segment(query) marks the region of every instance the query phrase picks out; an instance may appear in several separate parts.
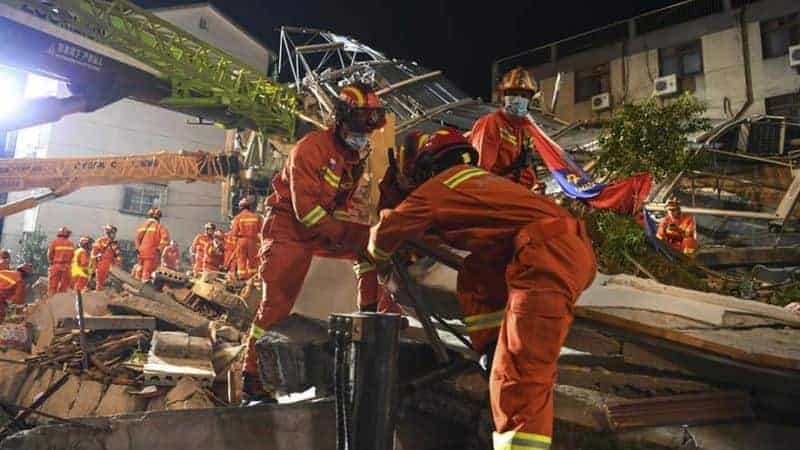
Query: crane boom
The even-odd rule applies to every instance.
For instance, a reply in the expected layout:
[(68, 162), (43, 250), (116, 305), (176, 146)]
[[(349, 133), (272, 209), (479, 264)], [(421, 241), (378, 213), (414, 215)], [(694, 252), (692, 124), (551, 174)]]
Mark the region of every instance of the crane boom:
[(41, 188), (47, 188), (56, 191), (67, 185), (75, 189), (82, 187), (142, 182), (166, 182), (182, 180), (190, 181), (220, 182), (232, 174), (238, 174), (240, 165), (237, 155), (197, 151), (174, 153), (161, 152), (141, 155), (29, 159), (0, 159), (0, 192), (20, 191)]
[[(136, 74), (137, 79), (146, 76), (152, 76), (167, 83), (170, 92), (158, 101), (165, 107), (183, 111), (221, 111), (225, 114), (214, 113), (214, 118), (227, 127), (253, 128), (268, 134), (293, 135), (296, 114), (296, 100), (294, 90), (271, 80), (244, 63), (126, 0), (0, 0), (7, 10), (2, 17), (8, 22), (7, 30), (0, 29), (0, 35), (11, 33), (3, 40), (13, 42), (15, 36), (21, 33), (33, 35), (39, 30), (51, 29), (52, 43), (38, 52), (36, 62), (46, 62), (50, 67), (39, 67), (42, 72), (54, 67), (57, 74), (59, 61), (102, 71), (103, 58), (95, 52), (76, 42), (83, 40), (92, 41), (133, 63), (146, 73)], [(91, 80), (70, 79), (70, 85), (92, 90)], [(8, 48), (8, 53), (13, 54), (15, 48)]]

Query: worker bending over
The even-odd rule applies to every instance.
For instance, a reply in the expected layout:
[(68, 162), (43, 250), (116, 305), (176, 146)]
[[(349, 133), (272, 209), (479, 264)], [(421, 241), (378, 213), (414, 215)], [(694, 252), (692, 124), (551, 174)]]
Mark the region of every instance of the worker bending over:
[(32, 274), (32, 265), (25, 263), (13, 270), (5, 269), (0, 271), (0, 322), (4, 322), (8, 303), (12, 303), (16, 305), (25, 305), (25, 280)]
[(194, 276), (199, 276), (204, 270), (203, 264), (205, 260), (206, 251), (211, 245), (216, 228), (215, 223), (206, 223), (204, 233), (198, 234), (194, 239), (190, 248), (190, 255), (194, 262), (193, 271)]
[(509, 180), (475, 167), (479, 155), (456, 130), (432, 135), (413, 162), (413, 181), (417, 187), (395, 209), (382, 211), (380, 222), (372, 228), (368, 250), (381, 271), (386, 271), (392, 254), (405, 240), (418, 239), (431, 229), (446, 243), (456, 248), (469, 251), (480, 260), (493, 262), (498, 274), (487, 287), (490, 294), (477, 302), (470, 298), (459, 296), (468, 328), (478, 351), (490, 353), (497, 335), (496, 327), (500, 325), (490, 378), (490, 398), (495, 425), (494, 448), (498, 450), (549, 448), (552, 434), (553, 408), (553, 389), (558, 355), (572, 321), (574, 306), (581, 292), (589, 286), (595, 275), (595, 257), (583, 224), (553, 202)]
[(263, 224), (262, 216), (254, 211), (254, 201), (248, 197), (244, 197), (239, 202), (240, 211), (232, 221), (230, 233), (236, 238), (233, 258), (236, 260), (236, 277), (241, 280), (245, 280), (251, 278), (258, 270), (258, 252), (260, 244), (260, 234)]
[(503, 104), (502, 108), (477, 120), (470, 133), (470, 141), (479, 154), (479, 166), (492, 173), (508, 178), (530, 189), (536, 185), (536, 176), (534, 164), (534, 143), (535, 127), (528, 115), (528, 108), (531, 102), (539, 93), (537, 85), (528, 71), (518, 67), (512, 70), (503, 77), (499, 89)]
[(57, 232), (57, 238), (49, 243), (48, 257), (49, 266), (48, 275), (48, 295), (53, 295), (57, 293), (67, 292), (71, 287), (71, 264), (75, 247), (73, 243), (68, 239), (72, 232), (66, 227), (61, 227)]
[[(382, 127), (385, 122), (385, 112), (373, 91), (365, 85), (357, 83), (343, 88), (336, 100), (335, 124), (331, 129), (309, 133), (296, 144), (282, 170), (273, 180), (273, 192), (266, 201), (271, 210), (263, 225), (260, 274), (267, 286), (251, 330), (244, 370), (244, 391), (249, 399), (268, 399), (272, 394), (263, 391), (257, 372), (257, 363), (254, 344), (271, 326), (289, 315), (298, 296), (314, 255), (355, 260), (359, 254), (365, 254), (369, 231), (368, 225), (341, 221), (334, 217), (334, 211), (348, 209), (353, 194), (364, 172), (366, 160), (370, 152), (369, 137), (373, 131)], [(355, 267), (358, 284), (358, 306), (363, 310), (376, 310), (378, 291), (377, 277), (374, 266), (364, 257)]]
[(149, 219), (142, 224), (137, 230), (135, 241), (136, 249), (138, 253), (137, 264), (139, 264), (141, 272), (139, 279), (145, 281), (150, 280), (152, 272), (158, 267), (158, 262), (160, 254), (170, 241), (169, 232), (160, 222), (162, 215), (160, 208), (151, 208), (148, 212)]
[(171, 240), (167, 246), (163, 250), (161, 256), (161, 266), (174, 271), (178, 271), (180, 262), (180, 248), (174, 240)]
[(121, 262), (121, 249), (116, 239), (117, 227), (109, 224), (104, 227), (105, 235), (97, 239), (92, 247), (91, 256), (95, 266), (95, 279), (96, 285), (95, 290), (102, 291), (112, 266), (120, 266)]
[(87, 290), (89, 282), (91, 278), (94, 265), (90, 254), (92, 247), (92, 241), (90, 237), (86, 236), (82, 236), (79, 241), (79, 246), (74, 252), (71, 267), (72, 284), (75, 292), (83, 292)]
[(697, 248), (697, 243), (694, 217), (688, 214), (683, 214), (680, 207), (680, 203), (678, 199), (674, 197), (669, 199), (666, 206), (667, 214), (660, 222), (656, 234), (657, 238), (665, 242), (673, 249), (686, 255), (693, 255)]

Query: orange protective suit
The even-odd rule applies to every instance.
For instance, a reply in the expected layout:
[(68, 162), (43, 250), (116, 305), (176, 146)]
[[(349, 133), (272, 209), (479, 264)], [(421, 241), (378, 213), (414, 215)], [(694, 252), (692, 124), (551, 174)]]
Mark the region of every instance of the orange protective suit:
[(66, 292), (71, 288), (71, 264), (75, 247), (73, 243), (68, 239), (63, 237), (59, 237), (50, 242), (48, 253), (48, 261), (50, 266), (48, 272), (48, 295), (53, 295), (57, 293)]
[[(293, 148), (281, 173), (273, 179), (273, 193), (267, 200), (271, 209), (262, 229), (263, 244), (260, 252), (261, 260), (260, 273), (267, 287), (252, 327), (244, 370), (254, 375), (257, 371), (254, 343), (271, 326), (290, 314), (314, 255), (353, 260), (358, 260), (358, 253), (365, 253), (369, 232), (368, 225), (345, 222), (334, 218), (333, 212), (347, 207), (363, 173), (363, 166), (356, 153), (346, 148), (332, 130), (310, 132)], [(358, 283), (358, 306), (367, 307), (376, 304), (378, 288), (375, 266), (364, 256), (354, 266)]]
[(203, 265), (205, 271), (216, 272), (220, 271), (224, 263), (225, 246), (220, 242), (213, 242), (205, 254)]
[(108, 236), (104, 236), (97, 239), (93, 245), (91, 253), (91, 257), (95, 263), (96, 273), (96, 291), (102, 291), (106, 280), (112, 266), (119, 266), (121, 263), (121, 249), (118, 242), (109, 238)]
[[(448, 245), (471, 252), (466, 271), (474, 264), (479, 268), (494, 266), (498, 268), (489, 279), (474, 280), (481, 288), (469, 286), (469, 290), (484, 293), (479, 297), (460, 296), (468, 330), (479, 346), (486, 346), (487, 334), (500, 328), (490, 381), (490, 398), (496, 428), (494, 449), (549, 448), (552, 433), (553, 405), (552, 389), (555, 379), (557, 359), (573, 317), (573, 307), (579, 295), (593, 280), (596, 270), (594, 253), (582, 223), (547, 198), (534, 194), (520, 185), (472, 166), (460, 165), (448, 169), (427, 181), (413, 192), (394, 210), (384, 211), (380, 222), (373, 227), (368, 249), (375, 262), (384, 263), (404, 240), (421, 238), (427, 230), (434, 230)], [(505, 267), (505, 280), (501, 281), (500, 267)], [(459, 280), (459, 289), (468, 281), (462, 276)]]
[(79, 246), (74, 252), (71, 267), (72, 284), (75, 291), (78, 292), (82, 292), (86, 291), (91, 275), (92, 267), (90, 253), (85, 249)]
[(535, 132), (532, 124), (527, 117), (515, 118), (500, 109), (495, 112), (482, 117), (474, 123), (469, 139), (472, 145), (479, 153), (479, 166), (490, 172), (510, 179), (530, 189), (536, 184), (536, 175), (533, 167), (523, 167), (515, 169), (513, 165), (525, 148), (535, 152), (535, 145), (532, 137)]
[(201, 233), (196, 236), (192, 242), (191, 251), (194, 255), (194, 262), (193, 271), (196, 277), (203, 272), (205, 266), (203, 266), (207, 249), (211, 246), (212, 241), (212, 237), (205, 233)]
[(21, 273), (15, 270), (0, 270), (0, 322), (4, 322), (7, 306), (9, 302), (19, 305), (25, 304), (25, 284)]
[(170, 242), (169, 231), (158, 220), (151, 218), (146, 221), (137, 229), (135, 242), (138, 253), (138, 263), (141, 267), (141, 280), (146, 281), (150, 279), (152, 273), (158, 265), (159, 257), (162, 251)]
[(171, 270), (177, 271), (179, 267), (180, 257), (180, 248), (176, 245), (169, 245), (163, 249), (161, 256), (161, 265)]
[(681, 213), (679, 217), (667, 214), (660, 222), (657, 231), (657, 238), (666, 242), (673, 249), (687, 255), (693, 254), (697, 248), (697, 243), (694, 217), (685, 213)]
[(224, 267), (227, 268), (228, 272), (235, 275), (237, 269), (235, 249), (237, 241), (237, 239), (235, 235), (229, 231), (225, 234), (224, 249)]
[(259, 214), (246, 209), (243, 209), (232, 221), (230, 233), (236, 238), (233, 258), (236, 260), (236, 275), (238, 279), (243, 280), (248, 279), (255, 275), (258, 269), (258, 253), (260, 241), (260, 233), (263, 226), (263, 219)]

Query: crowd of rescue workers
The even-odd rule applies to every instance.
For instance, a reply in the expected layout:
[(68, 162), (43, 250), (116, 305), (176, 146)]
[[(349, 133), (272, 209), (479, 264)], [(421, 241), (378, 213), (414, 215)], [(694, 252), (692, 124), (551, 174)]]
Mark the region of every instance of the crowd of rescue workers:
[[(549, 448), (553, 422), (553, 386), (558, 355), (571, 323), (575, 302), (596, 276), (595, 255), (584, 224), (546, 195), (527, 154), (538, 130), (527, 112), (539, 89), (529, 73), (517, 67), (503, 77), (501, 86), (502, 108), (478, 120), (467, 137), (448, 127), (429, 133), (417, 131), (408, 134), (399, 150), (390, 155), (390, 165), (380, 183), (379, 222), (373, 226), (341, 220), (338, 212), (347, 210), (365, 169), (371, 134), (385, 125), (385, 112), (371, 87), (358, 81), (342, 89), (336, 103), (335, 125), (326, 130), (310, 132), (296, 144), (282, 170), (273, 179), (273, 191), (264, 204), (265, 216), (259, 214), (253, 200), (244, 197), (227, 233), (209, 222), (191, 245), (195, 276), (207, 271), (226, 272), (231, 279), (244, 280), (259, 276), (265, 284), (261, 303), (250, 332), (243, 376), (246, 400), (274, 401), (274, 393), (265, 390), (258, 377), (254, 342), (272, 325), (290, 315), (314, 256), (353, 260), (358, 288), (358, 307), (360, 311), (400, 312), (385, 281), (398, 257), (395, 252), (404, 241), (424, 238), (428, 243), (441, 243), (470, 252), (458, 276), (457, 295), (474, 350), (484, 355), (490, 370), (490, 402), (495, 425), (494, 449)], [(61, 228), (49, 248), (49, 294), (87, 289), (93, 274), (97, 291), (104, 288), (111, 267), (122, 262), (114, 225), (106, 225), (103, 236), (94, 241), (83, 235), (75, 249), (68, 228)], [(132, 275), (146, 281), (159, 265), (178, 270), (178, 248), (161, 221), (161, 210), (152, 208), (148, 219), (136, 230), (135, 243), (138, 259)], [(681, 213), (677, 200), (671, 200), (657, 235), (675, 249), (688, 254), (696, 248), (693, 217)], [(32, 272), (29, 263), (10, 271), (10, 253), (5, 251), (0, 262), (0, 314), (4, 315), (6, 302), (24, 303), (24, 277)]]

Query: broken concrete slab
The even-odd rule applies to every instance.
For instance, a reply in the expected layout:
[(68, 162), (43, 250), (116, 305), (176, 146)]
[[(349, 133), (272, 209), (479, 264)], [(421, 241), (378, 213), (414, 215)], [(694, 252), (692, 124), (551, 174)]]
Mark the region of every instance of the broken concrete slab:
[(126, 391), (129, 386), (119, 385), (110, 385), (100, 401), (95, 413), (96, 416), (112, 416), (144, 411), (148, 403), (146, 399), (128, 394)]
[(194, 337), (182, 332), (164, 332), (154, 331), (147, 362), (143, 370), (145, 383), (151, 385), (167, 386), (176, 385), (182, 377), (188, 377), (196, 380), (206, 386), (211, 386), (216, 376), (212, 362), (212, 344), (208, 338)]
[[(34, 370), (23, 364), (17, 364), (5, 362), (0, 362), (0, 399), (9, 402), (15, 402), (22, 387), (29, 373)], [(16, 350), (8, 350), (0, 353), (0, 358), (16, 361), (22, 361), (30, 354)]]
[(106, 385), (92, 380), (84, 379), (81, 383), (75, 400), (66, 417), (71, 418), (88, 417), (93, 416), (106, 390)]
[(167, 304), (161, 303), (141, 297), (135, 296), (122, 296), (114, 298), (110, 301), (109, 306), (111, 309), (153, 317), (195, 335), (207, 336), (209, 332), (209, 320), (188, 308), (177, 304)]
[[(62, 386), (46, 400), (39, 410), (45, 413), (59, 417), (65, 417), (69, 415), (69, 412), (78, 396), (81, 383), (80, 377), (76, 376), (70, 376), (64, 385)], [(34, 416), (38, 423), (46, 423), (51, 421), (41, 416)], [(58, 379), (58, 374), (54, 380)]]
[(49, 386), (57, 379), (54, 376), (56, 371), (52, 369), (41, 369), (36, 371), (29, 385), (27, 379), (20, 392), (20, 396), (17, 403), (22, 406), (30, 406), (37, 399), (39, 395), (46, 391)]
[(194, 380), (189, 378), (182, 378), (175, 387), (170, 390), (165, 397), (165, 406), (167, 410), (195, 409), (212, 408), (215, 406), (213, 402), (203, 388), (201, 384)]
[(13, 435), (0, 444), (1, 450), (70, 450), (78, 448), (85, 450), (126, 450), (167, 448), (174, 450), (214, 449), (219, 450), (261, 449), (278, 450), (336, 450), (334, 405), (331, 400), (292, 404), (259, 406), (244, 408), (223, 408), (177, 411), (160, 411), (126, 415), (110, 419), (91, 419), (89, 423), (106, 426), (113, 424), (109, 433), (87, 433), (86, 429), (70, 425), (47, 425)]

